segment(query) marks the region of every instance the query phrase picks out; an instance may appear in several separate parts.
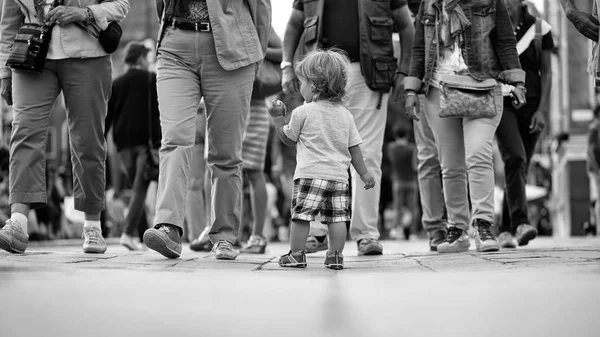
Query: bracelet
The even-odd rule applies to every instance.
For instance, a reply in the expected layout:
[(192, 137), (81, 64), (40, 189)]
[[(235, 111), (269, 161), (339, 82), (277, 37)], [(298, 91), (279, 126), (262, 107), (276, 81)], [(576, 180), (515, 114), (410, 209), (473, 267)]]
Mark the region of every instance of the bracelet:
[(86, 20), (86, 24), (88, 25), (92, 25), (95, 19), (93, 13), (89, 7), (87, 7), (85, 8), (87, 17)]
[(406, 91), (405, 94), (407, 96), (416, 96), (418, 95), (415, 91), (411, 90), (410, 91)]

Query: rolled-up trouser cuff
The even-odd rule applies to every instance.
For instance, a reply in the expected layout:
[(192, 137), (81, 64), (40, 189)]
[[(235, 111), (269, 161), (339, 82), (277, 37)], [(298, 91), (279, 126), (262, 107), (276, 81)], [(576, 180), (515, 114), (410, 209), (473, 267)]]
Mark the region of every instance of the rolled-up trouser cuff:
[(35, 209), (45, 207), (47, 204), (47, 194), (44, 192), (35, 192), (31, 193), (21, 192), (12, 192), (9, 196), (9, 205), (16, 203), (21, 203), (29, 205), (31, 209)]
[(75, 203), (74, 208), (79, 211), (89, 214), (101, 213), (105, 208), (105, 201), (103, 200), (104, 201), (93, 203), (86, 203), (78, 201), (75, 201)]

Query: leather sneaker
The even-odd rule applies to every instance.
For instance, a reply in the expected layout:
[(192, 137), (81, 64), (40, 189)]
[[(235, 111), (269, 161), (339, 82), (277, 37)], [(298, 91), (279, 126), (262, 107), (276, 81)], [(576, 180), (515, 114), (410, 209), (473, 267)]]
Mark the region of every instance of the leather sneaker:
[(238, 254), (231, 243), (225, 240), (219, 240), (214, 246), (212, 251), (215, 255), (216, 259), (221, 260), (235, 260)]
[(366, 255), (382, 255), (383, 253), (383, 248), (381, 244), (380, 244), (378, 240), (369, 238), (365, 238), (367, 239), (362, 239), (358, 241), (357, 242), (358, 250), (358, 254), (359, 256)]
[(9, 218), (6, 222), (4, 227), (0, 229), (0, 248), (9, 252), (19, 254), (23, 254), (27, 248), (28, 240), (29, 236), (24, 232), (18, 223), (10, 219)]
[(107, 246), (105, 241), (102, 235), (101, 229), (93, 227), (84, 227), (82, 235), (84, 239), (83, 248), (84, 253), (102, 254), (107, 250)]
[(267, 244), (266, 239), (264, 236), (258, 235), (251, 235), (248, 241), (246, 246), (242, 249), (242, 253), (263, 254), (265, 253)]
[(436, 230), (429, 233), (429, 243), (430, 251), (437, 251), (440, 244), (444, 242), (447, 236), (447, 230), (443, 229), (438, 229), (440, 230)]
[(321, 243), (315, 236), (310, 235), (307, 239), (305, 247), (306, 253), (314, 253), (320, 251), (324, 251), (328, 249), (328, 240), (326, 235)]
[(211, 240), (204, 241), (206, 240), (194, 239), (190, 244), (190, 248), (192, 251), (201, 252), (209, 252), (213, 249), (213, 244), (209, 241)]
[(181, 239), (179, 233), (178, 228), (172, 225), (164, 224), (160, 224), (145, 231), (143, 238), (144, 244), (149, 248), (159, 253), (168, 258), (179, 258), (182, 250)]
[(538, 232), (536, 228), (528, 224), (522, 224), (517, 227), (516, 234), (516, 239), (519, 246), (524, 246), (528, 244), (529, 242), (537, 237)]
[(513, 249), (517, 247), (517, 244), (513, 236), (510, 232), (503, 232), (499, 234), (498, 240), (501, 248), (506, 248)]
[(450, 226), (447, 232), (447, 236), (443, 242), (437, 246), (437, 251), (440, 253), (450, 253), (465, 252), (469, 250), (470, 244), (469, 237), (466, 231), (454, 226)]
[(475, 239), (476, 249), (479, 252), (487, 252), (498, 251), (500, 248), (500, 244), (499, 244), (491, 230), (493, 224), (488, 221), (480, 219), (476, 219), (474, 222), (474, 231), (473, 235)]

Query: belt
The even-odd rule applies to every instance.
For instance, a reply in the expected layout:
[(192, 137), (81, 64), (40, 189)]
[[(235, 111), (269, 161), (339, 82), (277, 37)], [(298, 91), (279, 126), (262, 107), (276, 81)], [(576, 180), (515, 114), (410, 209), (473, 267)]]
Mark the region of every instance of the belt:
[(210, 32), (212, 31), (210, 22), (206, 21), (194, 22), (181, 22), (174, 19), (165, 19), (165, 26), (172, 27), (178, 29), (184, 30), (188, 30), (200, 32)]

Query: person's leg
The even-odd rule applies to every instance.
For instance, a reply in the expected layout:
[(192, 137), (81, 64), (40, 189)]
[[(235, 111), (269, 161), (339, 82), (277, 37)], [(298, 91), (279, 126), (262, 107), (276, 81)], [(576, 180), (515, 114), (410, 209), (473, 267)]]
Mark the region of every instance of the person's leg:
[(446, 225), (444, 220), (445, 210), (445, 204), (443, 195), (442, 184), (441, 169), (438, 152), (433, 133), (428, 121), (427, 114), (425, 113), (426, 105), (426, 98), (423, 96), (419, 96), (420, 102), (420, 121), (413, 121), (413, 128), (417, 150), (417, 159), (418, 165), (417, 172), (418, 188), (422, 211), (421, 221), (424, 229), (428, 234), (430, 239), (430, 250), (437, 250), (437, 246), (445, 239)]
[(265, 177), (263, 171), (253, 170), (247, 170), (251, 192), (252, 210), (254, 217), (254, 223), (252, 231), (252, 235), (256, 235), (263, 236), (264, 223), (266, 218), (267, 201), (267, 194)]
[(206, 164), (204, 156), (204, 143), (197, 141), (193, 149), (192, 162), (190, 173), (190, 178), (188, 188), (188, 192), (186, 200), (186, 213), (187, 235), (189, 241), (193, 242), (198, 239), (204, 229), (207, 225), (205, 193), (205, 178)]
[(501, 248), (491, 229), (494, 222), (494, 192), (495, 184), (493, 162), (493, 141), (496, 130), (502, 116), (501, 109), (496, 117), (491, 118), (463, 119), (464, 139), (469, 187), (469, 192), (472, 208), (472, 219), (475, 232), (475, 241), (477, 251), (496, 251)]
[(153, 228), (148, 229), (144, 235), (144, 243), (150, 248), (169, 258), (178, 258), (181, 253), (181, 239), (185, 210), (185, 204), (187, 195), (189, 174), (195, 137), (196, 116), (200, 99), (200, 82), (197, 72), (198, 56), (190, 45), (194, 43), (197, 34), (181, 30), (169, 29), (163, 39), (158, 51), (157, 80), (157, 86), (162, 134), (162, 143), (159, 151), (160, 161), (160, 167), (156, 199), (156, 204)]
[(75, 58), (58, 61), (58, 71), (63, 91), (67, 113), (67, 119), (69, 126), (71, 153), (73, 165), (75, 209), (85, 213), (84, 230), (84, 241), (83, 248), (85, 253), (102, 253), (106, 251), (106, 245), (101, 233), (101, 213), (105, 208), (106, 170), (106, 140), (104, 134), (105, 121), (108, 101), (111, 93), (112, 73), (112, 63), (109, 56), (104, 57), (81, 59)]
[(140, 248), (137, 244), (133, 242), (133, 237), (137, 237), (136, 232), (140, 223), (145, 215), (144, 208), (149, 182), (143, 177), (147, 166), (148, 149), (144, 146), (139, 146), (131, 149), (130, 158), (129, 160), (135, 165), (133, 175), (128, 178), (133, 181), (132, 188), (133, 195), (132, 196), (128, 206), (128, 213), (125, 219), (125, 223), (124, 234), (121, 238), (121, 244), (126, 246), (129, 250), (137, 250)]
[(304, 250), (307, 238), (310, 230), (310, 226), (308, 221), (294, 219), (292, 222), (290, 232), (290, 247), (292, 252), (298, 252)]
[(220, 66), (214, 51), (214, 43), (211, 39), (198, 44), (196, 48), (203, 49), (206, 54), (202, 59), (200, 70), (202, 93), (205, 99), (207, 118), (208, 167), (211, 174), (212, 187), (211, 194), (211, 228), (209, 234), (210, 238), (213, 243), (220, 241), (227, 242), (232, 245), (236, 243), (238, 230), (241, 223), (242, 193), (242, 141), (250, 106), (251, 93), (257, 65), (256, 64), (230, 71), (226, 71)]
[(388, 95), (372, 91), (368, 88), (360, 71), (360, 64), (352, 63), (348, 71), (348, 81), (347, 90), (349, 98), (347, 106), (353, 116), (360, 135), (363, 141), (361, 148), (366, 166), (373, 175), (376, 183), (374, 188), (368, 190), (364, 189), (363, 184), (354, 168), (351, 168), (352, 204), (351, 236), (358, 242), (364, 239), (369, 239), (370, 245), (358, 249), (364, 253), (373, 254), (381, 254), (383, 249), (377, 241), (380, 235), (378, 230), (379, 206), (382, 173), (381, 168), (383, 140), (387, 114), (387, 105)]
[(470, 217), (468, 196), (467, 191), (465, 153), (462, 120), (458, 118), (439, 118), (439, 106), (440, 91), (435, 88), (431, 88), (426, 100), (425, 115), (433, 132), (442, 170), (443, 194), (447, 211), (448, 225), (448, 235), (443, 243), (439, 244), (436, 248), (440, 253), (460, 252), (468, 250), (470, 245), (467, 233), (469, 227)]
[(9, 176), (9, 202), (11, 210), (10, 218), (0, 232), (0, 248), (13, 253), (23, 253), (26, 249), (28, 241), (28, 226), (27, 219), (31, 205), (35, 208), (43, 206), (47, 203), (46, 186), (46, 145), (49, 120), (52, 107), (60, 91), (60, 86), (55, 61), (48, 60), (45, 71), (41, 74), (24, 71), (14, 70), (12, 75), (13, 87), (13, 112), (12, 133), (10, 143)]
[(328, 225), (329, 248), (327, 254), (328, 256), (336, 252), (342, 253), (344, 249), (347, 236), (347, 231), (346, 222), (336, 222), (334, 223), (329, 223)]

